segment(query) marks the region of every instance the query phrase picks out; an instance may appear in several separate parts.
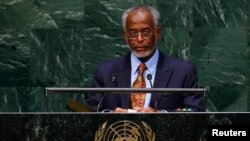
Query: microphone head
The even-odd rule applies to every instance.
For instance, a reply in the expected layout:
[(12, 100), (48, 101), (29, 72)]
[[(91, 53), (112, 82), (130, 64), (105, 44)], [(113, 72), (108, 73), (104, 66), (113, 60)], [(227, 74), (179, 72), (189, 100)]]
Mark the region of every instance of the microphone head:
[(147, 74), (147, 78), (148, 80), (152, 80), (152, 75), (151, 74)]
[(117, 80), (116, 79), (116, 77), (118, 76), (112, 76), (112, 80), (111, 81)]

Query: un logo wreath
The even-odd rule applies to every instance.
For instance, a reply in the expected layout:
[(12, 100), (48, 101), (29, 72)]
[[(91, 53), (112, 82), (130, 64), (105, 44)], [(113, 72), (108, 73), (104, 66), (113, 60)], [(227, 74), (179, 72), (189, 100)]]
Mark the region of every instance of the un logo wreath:
[(127, 120), (123, 120), (114, 123), (108, 126), (108, 122), (103, 123), (96, 132), (95, 135), (95, 140), (93, 141), (108, 141), (106, 140), (113, 141), (155, 141), (155, 133), (154, 133), (149, 125), (142, 121), (141, 120), (141, 124), (137, 124), (133, 122)]

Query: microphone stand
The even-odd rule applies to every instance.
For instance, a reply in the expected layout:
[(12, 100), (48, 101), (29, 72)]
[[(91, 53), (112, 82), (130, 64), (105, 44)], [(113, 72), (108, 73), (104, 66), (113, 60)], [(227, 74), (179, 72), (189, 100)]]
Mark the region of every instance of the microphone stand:
[[(150, 94), (153, 95), (154, 101), (155, 102), (154, 107), (154, 111), (158, 111), (155, 109), (157, 109), (158, 103), (154, 94)], [(152, 76), (153, 75), (149, 74), (147, 76), (148, 81), (149, 80), (151, 88), (153, 88), (152, 81)]]
[[(99, 112), (99, 110), (104, 99), (106, 95), (106, 92), (101, 98), (97, 106), (97, 108), (96, 112)], [(109, 85), (108, 84), (108, 88), (110, 88), (113, 82), (116, 80), (117, 76), (113, 76), (111, 81)]]

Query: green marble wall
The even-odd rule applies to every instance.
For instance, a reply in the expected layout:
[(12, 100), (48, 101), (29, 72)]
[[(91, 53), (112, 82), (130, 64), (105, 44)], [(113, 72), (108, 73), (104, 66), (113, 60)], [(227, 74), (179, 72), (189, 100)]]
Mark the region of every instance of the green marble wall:
[[(195, 64), (198, 70), (200, 86), (209, 86), (210, 90), (206, 103), (208, 111), (250, 111), (248, 94), (250, 91), (249, 81), (250, 67), (250, 29), (250, 1), (246, 0), (11, 0), (0, 0), (0, 112), (45, 112), (46, 102), (44, 87), (51, 86), (80, 87), (88, 87), (91, 80), (93, 70), (95, 69), (96, 65), (115, 56), (119, 56), (128, 52), (127, 46), (123, 40), (121, 34), (121, 15), (123, 10), (132, 6), (143, 4), (148, 4), (158, 8), (162, 16), (162, 27), (163, 35), (159, 44), (160, 49), (166, 54), (187, 60)], [(81, 101), (85, 95), (77, 94), (56, 94), (50, 94), (48, 98), (49, 110), (57, 112), (66, 111), (65, 106), (69, 98), (73, 98)]]

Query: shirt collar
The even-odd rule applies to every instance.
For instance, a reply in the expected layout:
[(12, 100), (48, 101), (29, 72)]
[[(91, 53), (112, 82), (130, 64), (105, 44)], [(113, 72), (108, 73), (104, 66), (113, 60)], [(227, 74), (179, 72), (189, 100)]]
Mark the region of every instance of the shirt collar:
[[(156, 50), (153, 56), (146, 62), (145, 63), (146, 67), (147, 65), (147, 70), (150, 74), (154, 74), (154, 72), (156, 69), (157, 64), (159, 56), (159, 51), (157, 47)], [(132, 52), (131, 55), (131, 64), (132, 70), (131, 70), (134, 75), (135, 73), (136, 75), (137, 71), (138, 66), (142, 63)]]

